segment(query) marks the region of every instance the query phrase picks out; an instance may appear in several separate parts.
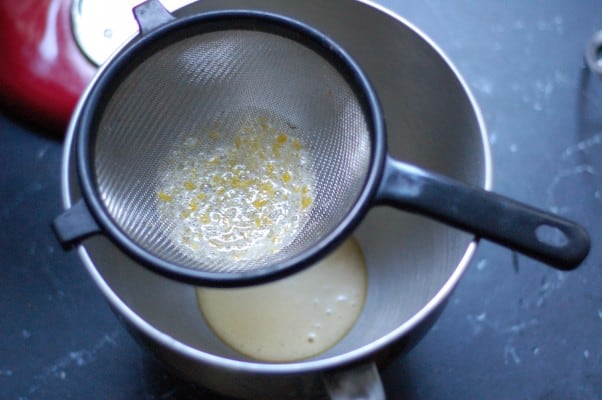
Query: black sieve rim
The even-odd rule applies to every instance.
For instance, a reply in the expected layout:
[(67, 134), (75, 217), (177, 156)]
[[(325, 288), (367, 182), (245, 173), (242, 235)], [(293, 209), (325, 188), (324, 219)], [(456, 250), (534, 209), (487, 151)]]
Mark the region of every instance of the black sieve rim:
[[(148, 33), (138, 37), (111, 60), (99, 73), (82, 108), (81, 116), (75, 129), (78, 174), (84, 198), (92, 215), (107, 236), (123, 250), (145, 267), (164, 276), (190, 284), (219, 287), (243, 286), (278, 279), (307, 267), (326, 255), (348, 237), (370, 208), (384, 169), (386, 150), (385, 125), (378, 99), (372, 86), (360, 67), (347, 52), (324, 34), (303, 23), (287, 17), (270, 13), (245, 10), (231, 10), (200, 14), (168, 22)], [(362, 106), (371, 135), (370, 158), (370, 167), (362, 188), (353, 206), (335, 229), (320, 239), (317, 244), (284, 261), (248, 271), (230, 272), (218, 272), (185, 267), (169, 261), (157, 255), (131, 238), (114, 220), (105, 206), (99, 192), (95, 172), (94, 148), (98, 124), (111, 95), (129, 73), (144, 60), (160, 49), (192, 35), (231, 29), (241, 29), (273, 33), (298, 42), (315, 51), (334, 66), (348, 82)]]

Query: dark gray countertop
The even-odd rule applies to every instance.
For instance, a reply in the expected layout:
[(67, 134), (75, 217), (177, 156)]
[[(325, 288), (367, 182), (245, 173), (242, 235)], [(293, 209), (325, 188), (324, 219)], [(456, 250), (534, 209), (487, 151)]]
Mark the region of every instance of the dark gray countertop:
[[(591, 254), (579, 269), (563, 274), (489, 243), (483, 243), (437, 324), (409, 354), (394, 361), (382, 375), (390, 399), (602, 399), (602, 154), (602, 81), (584, 70), (583, 53), (589, 37), (602, 27), (602, 7), (598, 1), (539, 0), (519, 1), (424, 0), (390, 1), (379, 2), (399, 13), (431, 37), (443, 49), (467, 81), (483, 111), (491, 142), (494, 166), (494, 190), (580, 222), (590, 231), (593, 243)], [(172, 399), (219, 398), (196, 390), (168, 373), (154, 358), (140, 349), (117, 320), (74, 253), (64, 253), (53, 236), (48, 224), (60, 210), (60, 142), (0, 115), (0, 292), (0, 399)]]

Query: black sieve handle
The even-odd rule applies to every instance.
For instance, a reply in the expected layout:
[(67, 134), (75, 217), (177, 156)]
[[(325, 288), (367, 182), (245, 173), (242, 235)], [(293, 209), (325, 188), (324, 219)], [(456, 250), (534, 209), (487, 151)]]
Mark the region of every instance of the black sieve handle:
[(483, 189), (467, 185), (454, 180), (416, 167), (388, 157), (386, 163), (384, 173), (376, 197), (377, 203), (387, 204), (401, 209), (432, 217), (439, 221), (492, 241), (536, 259), (560, 270), (569, 270), (577, 267), (585, 258), (589, 252), (590, 242), (588, 233), (579, 225), (553, 214), (537, 209)]

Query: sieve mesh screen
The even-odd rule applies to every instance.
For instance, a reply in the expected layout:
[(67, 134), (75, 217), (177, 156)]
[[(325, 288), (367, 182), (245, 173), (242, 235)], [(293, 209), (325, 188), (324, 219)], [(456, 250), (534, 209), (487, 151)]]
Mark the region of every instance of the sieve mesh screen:
[[(361, 104), (352, 87), (329, 60), (299, 41), (274, 33), (241, 29), (229, 29), (191, 35), (164, 46), (150, 54), (117, 83), (102, 109), (94, 138), (94, 167), (99, 194), (110, 216), (126, 235), (150, 252), (170, 262), (194, 269), (224, 272), (248, 271), (279, 263), (308, 249), (337, 226), (357, 201), (370, 167), (371, 137)], [(275, 243), (265, 250), (254, 242), (247, 243), (259, 251), (241, 253), (207, 242), (207, 237), (191, 233), (185, 238), (182, 232), (207, 229), (225, 229), (244, 242), (244, 234), (235, 230), (253, 224), (267, 232), (264, 239)], [(232, 201), (233, 195), (247, 201), (247, 211), (235, 221), (224, 222), (224, 216), (205, 203), (213, 200), (215, 207)], [(261, 176), (245, 180), (236, 174), (236, 167), (256, 174), (286, 166), (291, 163), (288, 181), (285, 169), (279, 172), (280, 186), (270, 189)], [(270, 206), (261, 195), (277, 193), (281, 213), (273, 220), (267, 212), (264, 221), (260, 210)], [(206, 170), (212, 158), (223, 153), (224, 176), (216, 178), (218, 169)], [(295, 196), (304, 204), (298, 208), (284, 206)], [(287, 239), (274, 239), (273, 231), (280, 226)], [(251, 166), (250, 158), (265, 161), (255, 172)], [(172, 205), (178, 198), (184, 202), (179, 214)], [(185, 221), (194, 217), (196, 229)], [(177, 171), (188, 175), (179, 180)], [(276, 178), (272, 177), (269, 185), (276, 186)]]

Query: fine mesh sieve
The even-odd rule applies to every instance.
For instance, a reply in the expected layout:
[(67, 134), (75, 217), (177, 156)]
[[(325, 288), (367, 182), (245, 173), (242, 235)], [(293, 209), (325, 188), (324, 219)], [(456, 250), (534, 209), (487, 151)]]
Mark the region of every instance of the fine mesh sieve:
[[(93, 171), (102, 203), (117, 226), (138, 245), (167, 261), (189, 268), (220, 272), (247, 271), (282, 262), (314, 246), (317, 240), (333, 231), (354, 205), (370, 170), (371, 134), (361, 101), (337, 67), (306, 44), (278, 33), (237, 28), (195, 33), (146, 53), (138, 65), (120, 79), (98, 107), (90, 141)], [(255, 224), (252, 215), (232, 215), (229, 220), (214, 208), (200, 210), (210, 194), (201, 199), (195, 190), (204, 181), (205, 191), (223, 191), (221, 202), (230, 195), (239, 200), (243, 214), (271, 206), (253, 207), (252, 201), (276, 201), (267, 193), (257, 193), (260, 185), (271, 185), (273, 190), (294, 190), (280, 186), (283, 173), (304, 167), (304, 174), (312, 174), (311, 203), (303, 213), (290, 202), (281, 202), (290, 209), (281, 211), (300, 219), (297, 230), (288, 243), (264, 247), (265, 251), (245, 257), (228, 250), (227, 241), (195, 249), (193, 244), (207, 239), (202, 233), (205, 223), (196, 220), (204, 218), (223, 225), (221, 229), (237, 237), (247, 225), (274, 225), (268, 228), (276, 231), (283, 216)], [(285, 161), (275, 155), (279, 139), (297, 143), (298, 150), (305, 150), (307, 154), (303, 167), (290, 166), (267, 177), (255, 176), (264, 168), (253, 164), (244, 148), (236, 150), (235, 139), (258, 142), (266, 165), (299, 161), (293, 154)], [(222, 173), (233, 177), (210, 181), (194, 175), (208, 174), (214, 157), (237, 150), (236, 163), (223, 159)], [(170, 173), (175, 181), (180, 181), (178, 173), (191, 178), (183, 181), (191, 188), (184, 196), (184, 203), (162, 212), (161, 207), (176, 200), (172, 192), (187, 191), (184, 186), (165, 181), (166, 170), (175, 170)], [(199, 225), (198, 232), (177, 235), (179, 224)], [(194, 199), (197, 203), (190, 215), (181, 216)], [(242, 174), (231, 171), (239, 165)], [(188, 165), (176, 166), (183, 158)], [(291, 175), (299, 175), (302, 171), (291, 171)], [(185, 171), (194, 165), (196, 171)]]
[(395, 160), (386, 154), (384, 122), (375, 92), (359, 67), (341, 47), (312, 28), (283, 16), (251, 11), (222, 11), (175, 19), (153, 0), (134, 9), (143, 34), (114, 57), (99, 73), (84, 101), (76, 123), (77, 165), (84, 199), (56, 219), (54, 226), (61, 241), (69, 243), (101, 230), (145, 266), (170, 277), (193, 283), (223, 286), (255, 283), (283, 276), (312, 264), (348, 236), (370, 207), (380, 203), (423, 214), (497, 242), (562, 269), (575, 268), (590, 250), (587, 233), (573, 222)]
[(192, 19), (173, 21), (166, 30), (156, 29), (118, 56), (101, 72), (85, 104), (79, 124), (78, 161), (80, 179), (95, 221), (119, 244), (150, 267), (181, 279), (229, 281), (286, 273), (291, 266), (307, 264), (343, 239), (342, 230), (355, 224), (353, 215), (366, 211), (365, 189), (382, 167), (383, 143), (374, 139), (381, 122), (373, 120), (377, 105), (364, 76), (346, 53), (322, 34), (299, 22), (271, 14), (243, 11), (209, 13)]

